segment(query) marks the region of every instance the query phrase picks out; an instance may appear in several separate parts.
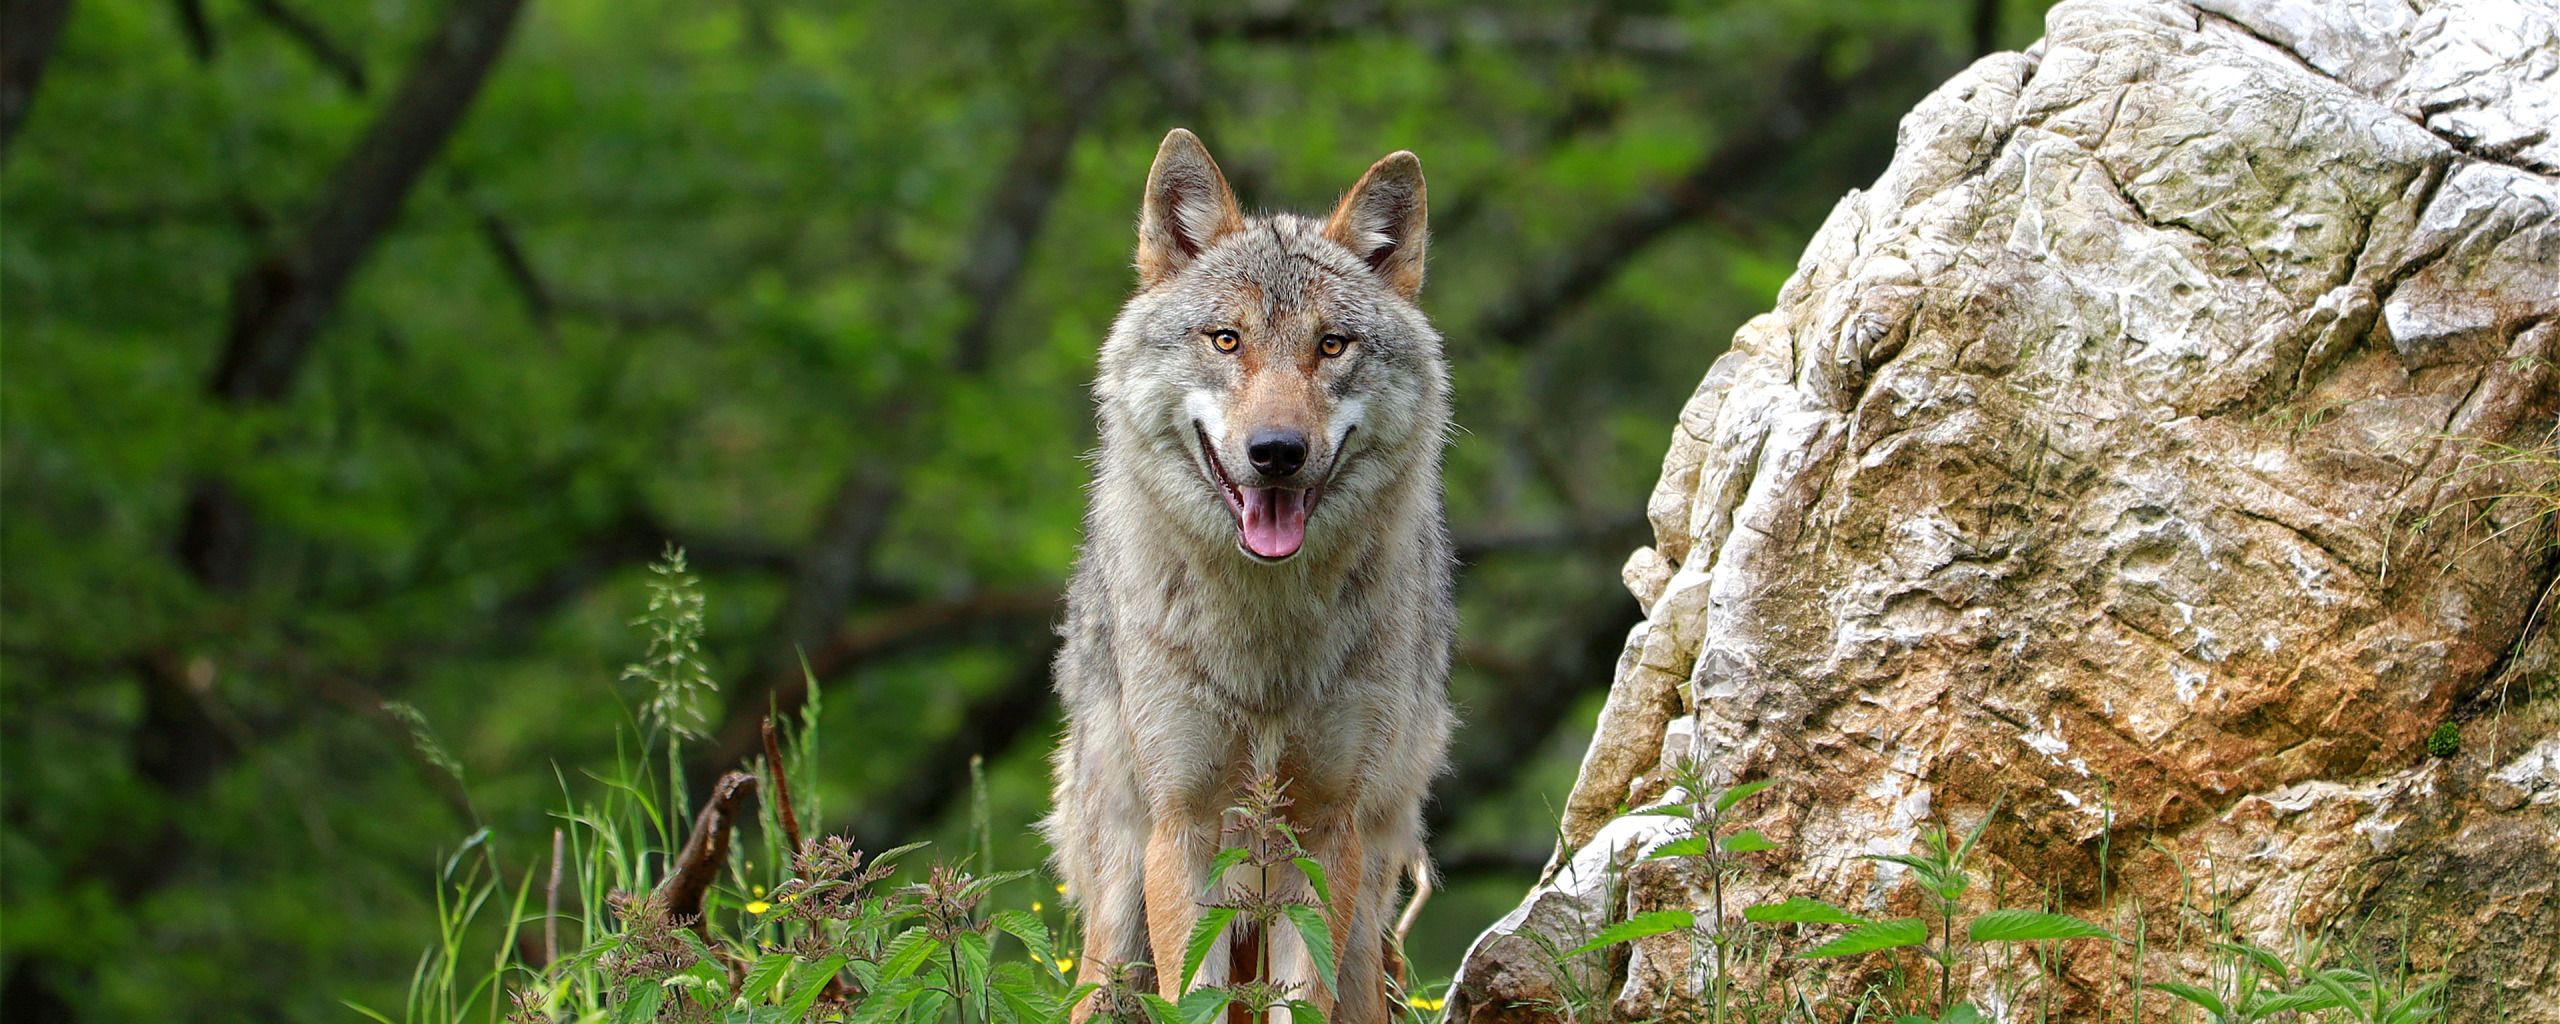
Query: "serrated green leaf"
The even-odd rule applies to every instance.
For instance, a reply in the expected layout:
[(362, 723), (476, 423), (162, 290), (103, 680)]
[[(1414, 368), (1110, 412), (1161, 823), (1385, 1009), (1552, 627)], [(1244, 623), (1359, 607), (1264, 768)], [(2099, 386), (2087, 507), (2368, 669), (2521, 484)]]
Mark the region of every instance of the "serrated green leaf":
[(1296, 857), (1293, 862), (1309, 880), (1311, 887), (1321, 904), (1331, 907), (1332, 903), (1327, 876), (1321, 864), (1309, 857)]
[(881, 980), (893, 982), (915, 973), (929, 961), (940, 956), (944, 944), (923, 933), (921, 929), (910, 929), (891, 942), (893, 951), (882, 960), (880, 971)]
[(1173, 1004), (1154, 993), (1139, 993), (1137, 997), (1144, 1012), (1152, 1024), (1186, 1024)]
[(1970, 1002), (1959, 1003), (1952, 1007), (1939, 1019), (1938, 1024), (1983, 1024), (1984, 1018), (1978, 1009)]
[(1225, 988), (1213, 987), (1201, 988), (1187, 993), (1175, 1007), (1185, 1024), (1213, 1024), (1221, 1017), (1232, 1000)]
[(2229, 1009), (2219, 996), (2209, 990), (2191, 984), (2171, 982), (2148, 983), (2145, 987), (2165, 992), (2199, 1006), (2218, 1019), (2230, 1016)]
[(963, 977), (950, 980), (962, 992), (985, 987), (991, 954), (990, 942), (985, 934), (972, 931), (961, 933), (953, 937), (951, 945), (957, 952)]
[(645, 1024), (654, 1020), (664, 993), (663, 988), (652, 979), (636, 978), (625, 983), (623, 999), (614, 1006), (611, 1018), (612, 1024)]
[(1650, 860), (1684, 856), (1699, 856), (1710, 852), (1706, 836), (1691, 836), (1661, 844), (1644, 858)]
[(755, 960), (742, 979), (737, 993), (738, 997), (751, 1003), (770, 1002), (776, 988), (796, 962), (794, 956), (787, 952), (775, 952), (764, 955)]
[(806, 971), (796, 969), (792, 972), (797, 986), (788, 1003), (784, 1004), (785, 1020), (797, 1022), (804, 1018), (809, 1009), (825, 990), (846, 962), (846, 957), (830, 956), (811, 965)]
[(1015, 937), (1022, 942), (1028, 952), (1041, 963), (1051, 963), (1055, 960), (1052, 937), (1043, 920), (1036, 915), (1021, 910), (1004, 910), (990, 915), (989, 922), (996, 928)]
[(1207, 898), (1215, 898), (1227, 872), (1248, 858), (1250, 851), (1241, 847), (1230, 847), (1219, 851), (1210, 864), (1204, 876), (1203, 895)]
[(1187, 989), (1196, 977), (1200, 967), (1218, 938), (1239, 913), (1236, 908), (1226, 907), (1203, 908), (1186, 945), (1181, 983)]
[(1762, 791), (1775, 783), (1776, 779), (1764, 779), (1731, 787), (1718, 794), (1713, 805), (1716, 812), (1720, 814), (1730, 809), (1741, 801)]
[(1751, 829), (1746, 829), (1720, 840), (1719, 847), (1726, 852), (1741, 853), (1773, 849), (1777, 848), (1777, 844), (1766, 839), (1761, 833)]
[(1582, 955), (1609, 946), (1639, 938), (1666, 933), (1691, 927), (1695, 924), (1694, 914), (1685, 910), (1664, 910), (1639, 914), (1604, 928), (1588, 942), (1564, 954), (1566, 958)]
[(1301, 1000), (1292, 1000), (1287, 1005), (1292, 1024), (1327, 1024), (1321, 1011), (1311, 1003)]
[(1288, 904), (1283, 909), (1284, 915), (1295, 928), (1307, 950), (1320, 980), (1328, 992), (1337, 992), (1335, 949), (1327, 921), (1318, 908), (1301, 904)]
[(2033, 941), (2084, 938), (2115, 939), (2111, 931), (2073, 916), (2032, 910), (2008, 909), (1987, 912), (1973, 919), (1968, 929), (1968, 937), (1974, 941)]
[(1923, 943), (1927, 937), (1925, 924), (1918, 918), (1904, 918), (1864, 924), (1816, 948), (1797, 955), (1801, 959), (1828, 958), (1861, 954)]
[(1781, 903), (1756, 905), (1743, 910), (1746, 920), (1762, 923), (1793, 923), (1861, 925), (1871, 923), (1868, 919), (1823, 901), (1802, 897), (1793, 897)]

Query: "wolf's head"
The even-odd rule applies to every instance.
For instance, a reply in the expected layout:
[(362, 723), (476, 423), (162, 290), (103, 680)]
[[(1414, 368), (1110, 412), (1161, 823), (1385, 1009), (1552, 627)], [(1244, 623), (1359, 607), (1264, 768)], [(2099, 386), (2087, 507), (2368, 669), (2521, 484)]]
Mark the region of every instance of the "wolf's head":
[(1418, 158), (1405, 151), (1378, 160), (1323, 220), (1286, 214), (1246, 218), (1215, 162), (1192, 133), (1177, 128), (1164, 139), (1149, 175), (1141, 208), (1136, 262), (1141, 291), (1124, 309), (1103, 352), (1097, 387), (1107, 452), (1147, 456), (1119, 465), (1201, 540), (1231, 533), (1242, 552), (1262, 562), (1286, 561), (1311, 542), (1327, 547), (1326, 522), (1358, 523), (1362, 510), (1419, 486), (1436, 490), (1436, 464), (1446, 417), (1447, 388), (1440, 339), (1413, 301), (1423, 282), (1426, 229), (1425, 188)]

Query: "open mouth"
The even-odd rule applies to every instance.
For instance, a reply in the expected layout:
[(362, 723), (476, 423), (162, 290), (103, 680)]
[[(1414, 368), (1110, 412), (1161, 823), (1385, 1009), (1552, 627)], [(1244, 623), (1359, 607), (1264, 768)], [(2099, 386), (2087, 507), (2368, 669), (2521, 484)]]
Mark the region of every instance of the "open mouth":
[[(1240, 487), (1228, 477), (1202, 425), (1194, 424), (1203, 455), (1221, 495), (1236, 520), (1240, 548), (1257, 559), (1280, 562), (1294, 555), (1303, 546), (1306, 521), (1325, 493), (1321, 482), (1309, 488)], [(1333, 467), (1328, 465), (1322, 479), (1329, 479)], [(1338, 447), (1335, 462), (1341, 456)]]

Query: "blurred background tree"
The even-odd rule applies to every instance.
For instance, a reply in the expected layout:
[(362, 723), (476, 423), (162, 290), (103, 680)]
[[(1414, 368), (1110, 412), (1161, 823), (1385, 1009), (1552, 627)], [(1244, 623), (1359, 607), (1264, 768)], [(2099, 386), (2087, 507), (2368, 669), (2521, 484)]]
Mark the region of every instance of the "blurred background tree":
[[(647, 561), (670, 541), (687, 548), (711, 595), (705, 656), (722, 688), (691, 772), (703, 780), (753, 752), (761, 712), (803, 704), (802, 655), (824, 693), (823, 824), (873, 847), (966, 835), (971, 757), (982, 756), (997, 865), (1033, 866), (1055, 715), (1045, 676), (1057, 595), (1078, 540), (1094, 347), (1127, 291), (1138, 185), (1167, 126), (1199, 130), (1251, 207), (1319, 210), (1385, 151), (1421, 153), (1435, 198), (1430, 309), (1450, 340), (1460, 397), (1447, 474), (1466, 625), (1452, 691), (1466, 722), (1430, 813), (1448, 883), (1414, 937), (1417, 973), (1435, 979), (1534, 876), (1634, 606), (1617, 580), (1677, 408), (1741, 320), (1765, 308), (1831, 203), (1881, 170), (1899, 113), (1975, 55), (2035, 38), (2045, 0), (1630, 0), (1586, 3), (652, 0), (7, 0), (0, 54), (0, 430), (0, 712), (2, 1003), (9, 1020), (349, 1020), (340, 998), (393, 1005), (431, 926), (434, 860), (483, 822), (509, 872), (539, 864), (561, 791), (615, 752)], [(460, 778), (427, 762), (388, 700), (421, 708), (463, 769)]]

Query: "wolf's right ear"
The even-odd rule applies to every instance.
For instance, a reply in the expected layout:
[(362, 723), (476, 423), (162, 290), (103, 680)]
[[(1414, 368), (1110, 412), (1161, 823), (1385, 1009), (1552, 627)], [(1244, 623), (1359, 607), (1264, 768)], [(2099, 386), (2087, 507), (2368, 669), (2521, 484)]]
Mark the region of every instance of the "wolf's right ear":
[(1175, 128), (1164, 138), (1149, 174), (1141, 209), (1136, 264), (1142, 288), (1151, 288), (1174, 275), (1223, 237), (1243, 227), (1243, 217), (1228, 183), (1198, 138), (1187, 129)]

